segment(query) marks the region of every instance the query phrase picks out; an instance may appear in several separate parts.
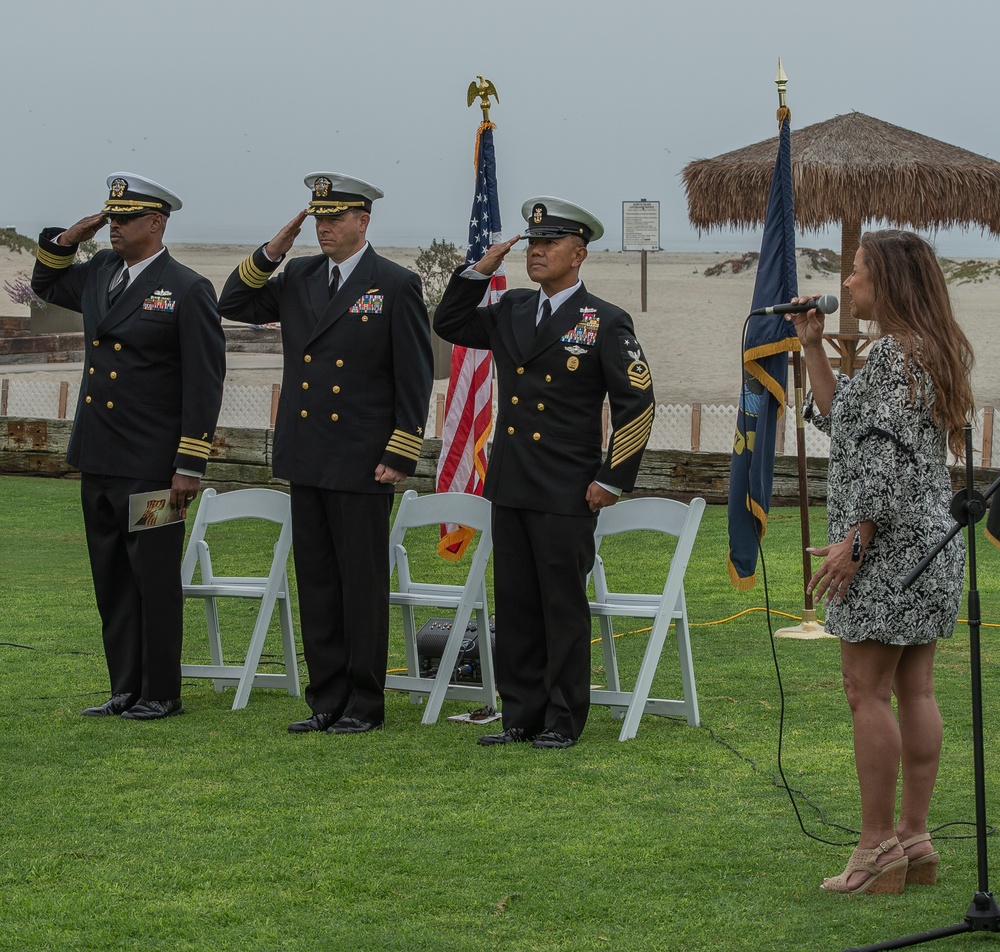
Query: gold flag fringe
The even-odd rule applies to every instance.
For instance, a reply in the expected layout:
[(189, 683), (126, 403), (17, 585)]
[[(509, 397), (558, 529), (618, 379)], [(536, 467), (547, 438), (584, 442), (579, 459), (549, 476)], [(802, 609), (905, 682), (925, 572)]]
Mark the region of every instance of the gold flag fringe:
[(739, 575), (731, 560), (727, 558), (727, 564), (730, 580), (734, 588), (740, 591), (748, 591), (754, 588), (756, 584), (756, 574), (744, 578)]
[(786, 338), (779, 341), (775, 341), (752, 348), (744, 353), (744, 369), (769, 391), (778, 404), (778, 418), (780, 419), (785, 409), (785, 401), (787, 396), (784, 389), (757, 361), (781, 352), (789, 353), (799, 351), (801, 346), (798, 338)]
[(474, 167), (478, 169), (480, 142), (482, 134), (488, 130), (496, 129), (496, 124), (491, 121), (485, 121), (480, 123), (476, 135), (474, 155)]

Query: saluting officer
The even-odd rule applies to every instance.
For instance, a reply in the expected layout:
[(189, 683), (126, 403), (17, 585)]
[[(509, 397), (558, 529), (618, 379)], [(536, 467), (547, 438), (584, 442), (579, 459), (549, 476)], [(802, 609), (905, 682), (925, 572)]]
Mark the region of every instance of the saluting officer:
[[(179, 571), (184, 535), (183, 521), (141, 532), (129, 532), (129, 494), (169, 489), (171, 506), (184, 509), (199, 492), (221, 404), (225, 366), (225, 341), (209, 280), (174, 260), (162, 243), (167, 220), (183, 203), (172, 191), (142, 176), (122, 171), (108, 177), (109, 197), (100, 213), (84, 218), (69, 228), (47, 228), (40, 235), (31, 288), (45, 300), (84, 314), (85, 365), (67, 459), (82, 472), (81, 495), (88, 547), (111, 684), (112, 698), (82, 714), (154, 720), (180, 713), (183, 600)], [(74, 263), (78, 244), (93, 237), (109, 221), (111, 251), (101, 251), (86, 263)]]
[[(290, 732), (360, 733), (382, 727), (388, 644), (389, 586), (388, 537), (394, 487), (415, 471), (422, 444), (432, 381), (432, 357), (428, 316), (417, 275), (377, 254), (366, 240), (373, 202), (384, 195), (376, 186), (344, 174), (319, 172), (304, 179), (312, 192), (310, 205), (232, 272), (219, 301), (224, 317), (248, 323), (280, 322), (284, 357), (283, 380), (276, 424), (273, 473), (291, 483), (293, 538), (303, 643), (310, 678), (305, 696), (313, 715), (288, 727)], [(321, 255), (290, 259), (282, 273), (272, 276), (291, 248), (308, 214), (314, 216)]]
[[(503, 703), (503, 732), (479, 737), (481, 745), (531, 742), (538, 748), (566, 748), (578, 742), (590, 707), (591, 623), (585, 582), (594, 562), (596, 514), (633, 487), (654, 415), (654, 396), (648, 367), (627, 312), (590, 294), (578, 277), (590, 242), (603, 236), (603, 226), (586, 208), (546, 195), (524, 203), (527, 274), (541, 288), (509, 290), (496, 304), (482, 307), (483, 285), (521, 236), (492, 247), (473, 267), (456, 271), (435, 313), (434, 328), (442, 338), (468, 347), (492, 349), (498, 382), (498, 413), (483, 494), (492, 501), (498, 686)], [(613, 434), (606, 456), (602, 455), (602, 411), (605, 395), (609, 396)]]

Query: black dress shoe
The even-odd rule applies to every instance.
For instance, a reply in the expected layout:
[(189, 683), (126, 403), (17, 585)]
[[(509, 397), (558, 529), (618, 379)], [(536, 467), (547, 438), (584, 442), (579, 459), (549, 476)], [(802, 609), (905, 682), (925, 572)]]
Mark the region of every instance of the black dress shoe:
[(327, 733), (342, 734), (355, 734), (368, 732), (384, 728), (384, 722), (371, 722), (363, 721), (353, 717), (347, 716), (342, 716), (331, 726), (327, 728)]
[(531, 742), (535, 735), (521, 728), (515, 727), (510, 727), (497, 734), (488, 734), (480, 736), (477, 741), (479, 745), (486, 746)]
[(114, 694), (109, 700), (98, 706), (85, 709), (81, 712), (82, 716), (100, 717), (109, 716), (117, 716), (133, 707), (139, 699), (139, 694)]
[(537, 748), (567, 748), (573, 746), (577, 743), (576, 739), (571, 738), (553, 730), (545, 730), (534, 739), (533, 746)]
[(338, 715), (331, 713), (315, 713), (307, 719), (290, 724), (288, 728), (288, 732), (295, 733), (322, 732), (327, 730), (338, 720)]
[(148, 720), (165, 718), (183, 713), (181, 699), (163, 700), (148, 700), (140, 698), (132, 707), (122, 713), (121, 717), (128, 719)]

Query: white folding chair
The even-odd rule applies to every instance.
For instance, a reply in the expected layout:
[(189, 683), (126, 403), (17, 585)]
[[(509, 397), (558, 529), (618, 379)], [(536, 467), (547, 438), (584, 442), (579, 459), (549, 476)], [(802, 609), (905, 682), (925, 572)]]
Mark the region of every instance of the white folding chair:
[[(445, 698), (478, 701), (482, 706), (496, 707), (496, 683), (493, 663), (485, 582), (485, 572), (492, 549), (491, 504), (480, 496), (450, 492), (420, 496), (412, 489), (403, 494), (392, 528), (389, 546), (390, 571), (396, 571), (396, 585), (390, 596), (390, 605), (401, 606), (408, 675), (387, 675), (386, 687), (396, 690), (409, 691), (414, 704), (427, 697), (422, 723), (429, 724), (436, 722)], [(466, 526), (479, 532), (478, 541), (463, 585), (414, 581), (404, 541), (408, 529), (448, 523)], [(420, 677), (415, 608), (447, 609), (455, 613), (435, 678)], [(473, 612), (477, 622), (482, 685), (450, 683)]]
[[(202, 494), (181, 568), (183, 592), (186, 598), (204, 598), (211, 665), (181, 664), (182, 677), (213, 678), (216, 691), (236, 685), (233, 710), (246, 707), (251, 687), (281, 687), (293, 696), (299, 696), (299, 681), (287, 576), (287, 562), (291, 546), (291, 508), (288, 494), (274, 490), (251, 488), (218, 494), (209, 487)], [(214, 571), (206, 533), (208, 527), (226, 522), (251, 519), (268, 521), (280, 526), (267, 577), (217, 576)], [(224, 664), (223, 659), (217, 600), (223, 597), (261, 600), (243, 664)], [(269, 625), (276, 605), (280, 623), (285, 673), (258, 673), (259, 662)], [(192, 583), (196, 566), (200, 568), (200, 583)]]
[[(595, 600), (590, 603), (591, 615), (599, 619), (608, 689), (592, 689), (592, 704), (608, 705), (615, 716), (625, 716), (619, 738), (622, 742), (635, 736), (642, 714), (683, 715), (692, 727), (700, 724), (683, 580), (705, 506), (704, 498), (696, 498), (688, 505), (672, 499), (648, 497), (625, 500), (600, 511), (595, 537), (598, 551), (593, 572)], [(604, 561), (600, 553), (601, 543), (605, 537), (638, 530), (652, 530), (678, 537), (663, 589), (660, 593), (625, 593), (609, 591)], [(630, 692), (621, 689), (612, 622), (613, 617), (652, 618), (653, 622), (634, 688)], [(671, 619), (675, 622), (683, 699), (648, 698)]]

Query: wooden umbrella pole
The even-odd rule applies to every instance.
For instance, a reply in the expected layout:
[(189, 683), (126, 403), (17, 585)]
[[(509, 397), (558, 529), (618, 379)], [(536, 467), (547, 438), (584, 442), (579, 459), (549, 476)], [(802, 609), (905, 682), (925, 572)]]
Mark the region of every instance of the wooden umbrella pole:
[(809, 639), (827, 636), (825, 630), (818, 622), (812, 595), (807, 588), (812, 575), (811, 556), (807, 550), (810, 546), (809, 501), (803, 409), (804, 397), (803, 371), (801, 353), (797, 350), (792, 353), (798, 473), (799, 497), (802, 551), (804, 606), (801, 625), (779, 629), (775, 636)]
[(851, 312), (851, 303), (850, 292), (843, 286), (853, 270), (855, 255), (860, 244), (861, 228), (861, 220), (843, 220), (842, 225), (841, 278), (841, 305), (839, 313), (839, 335), (838, 347), (841, 357), (841, 371), (851, 378), (855, 370), (855, 360), (858, 349), (858, 322)]

